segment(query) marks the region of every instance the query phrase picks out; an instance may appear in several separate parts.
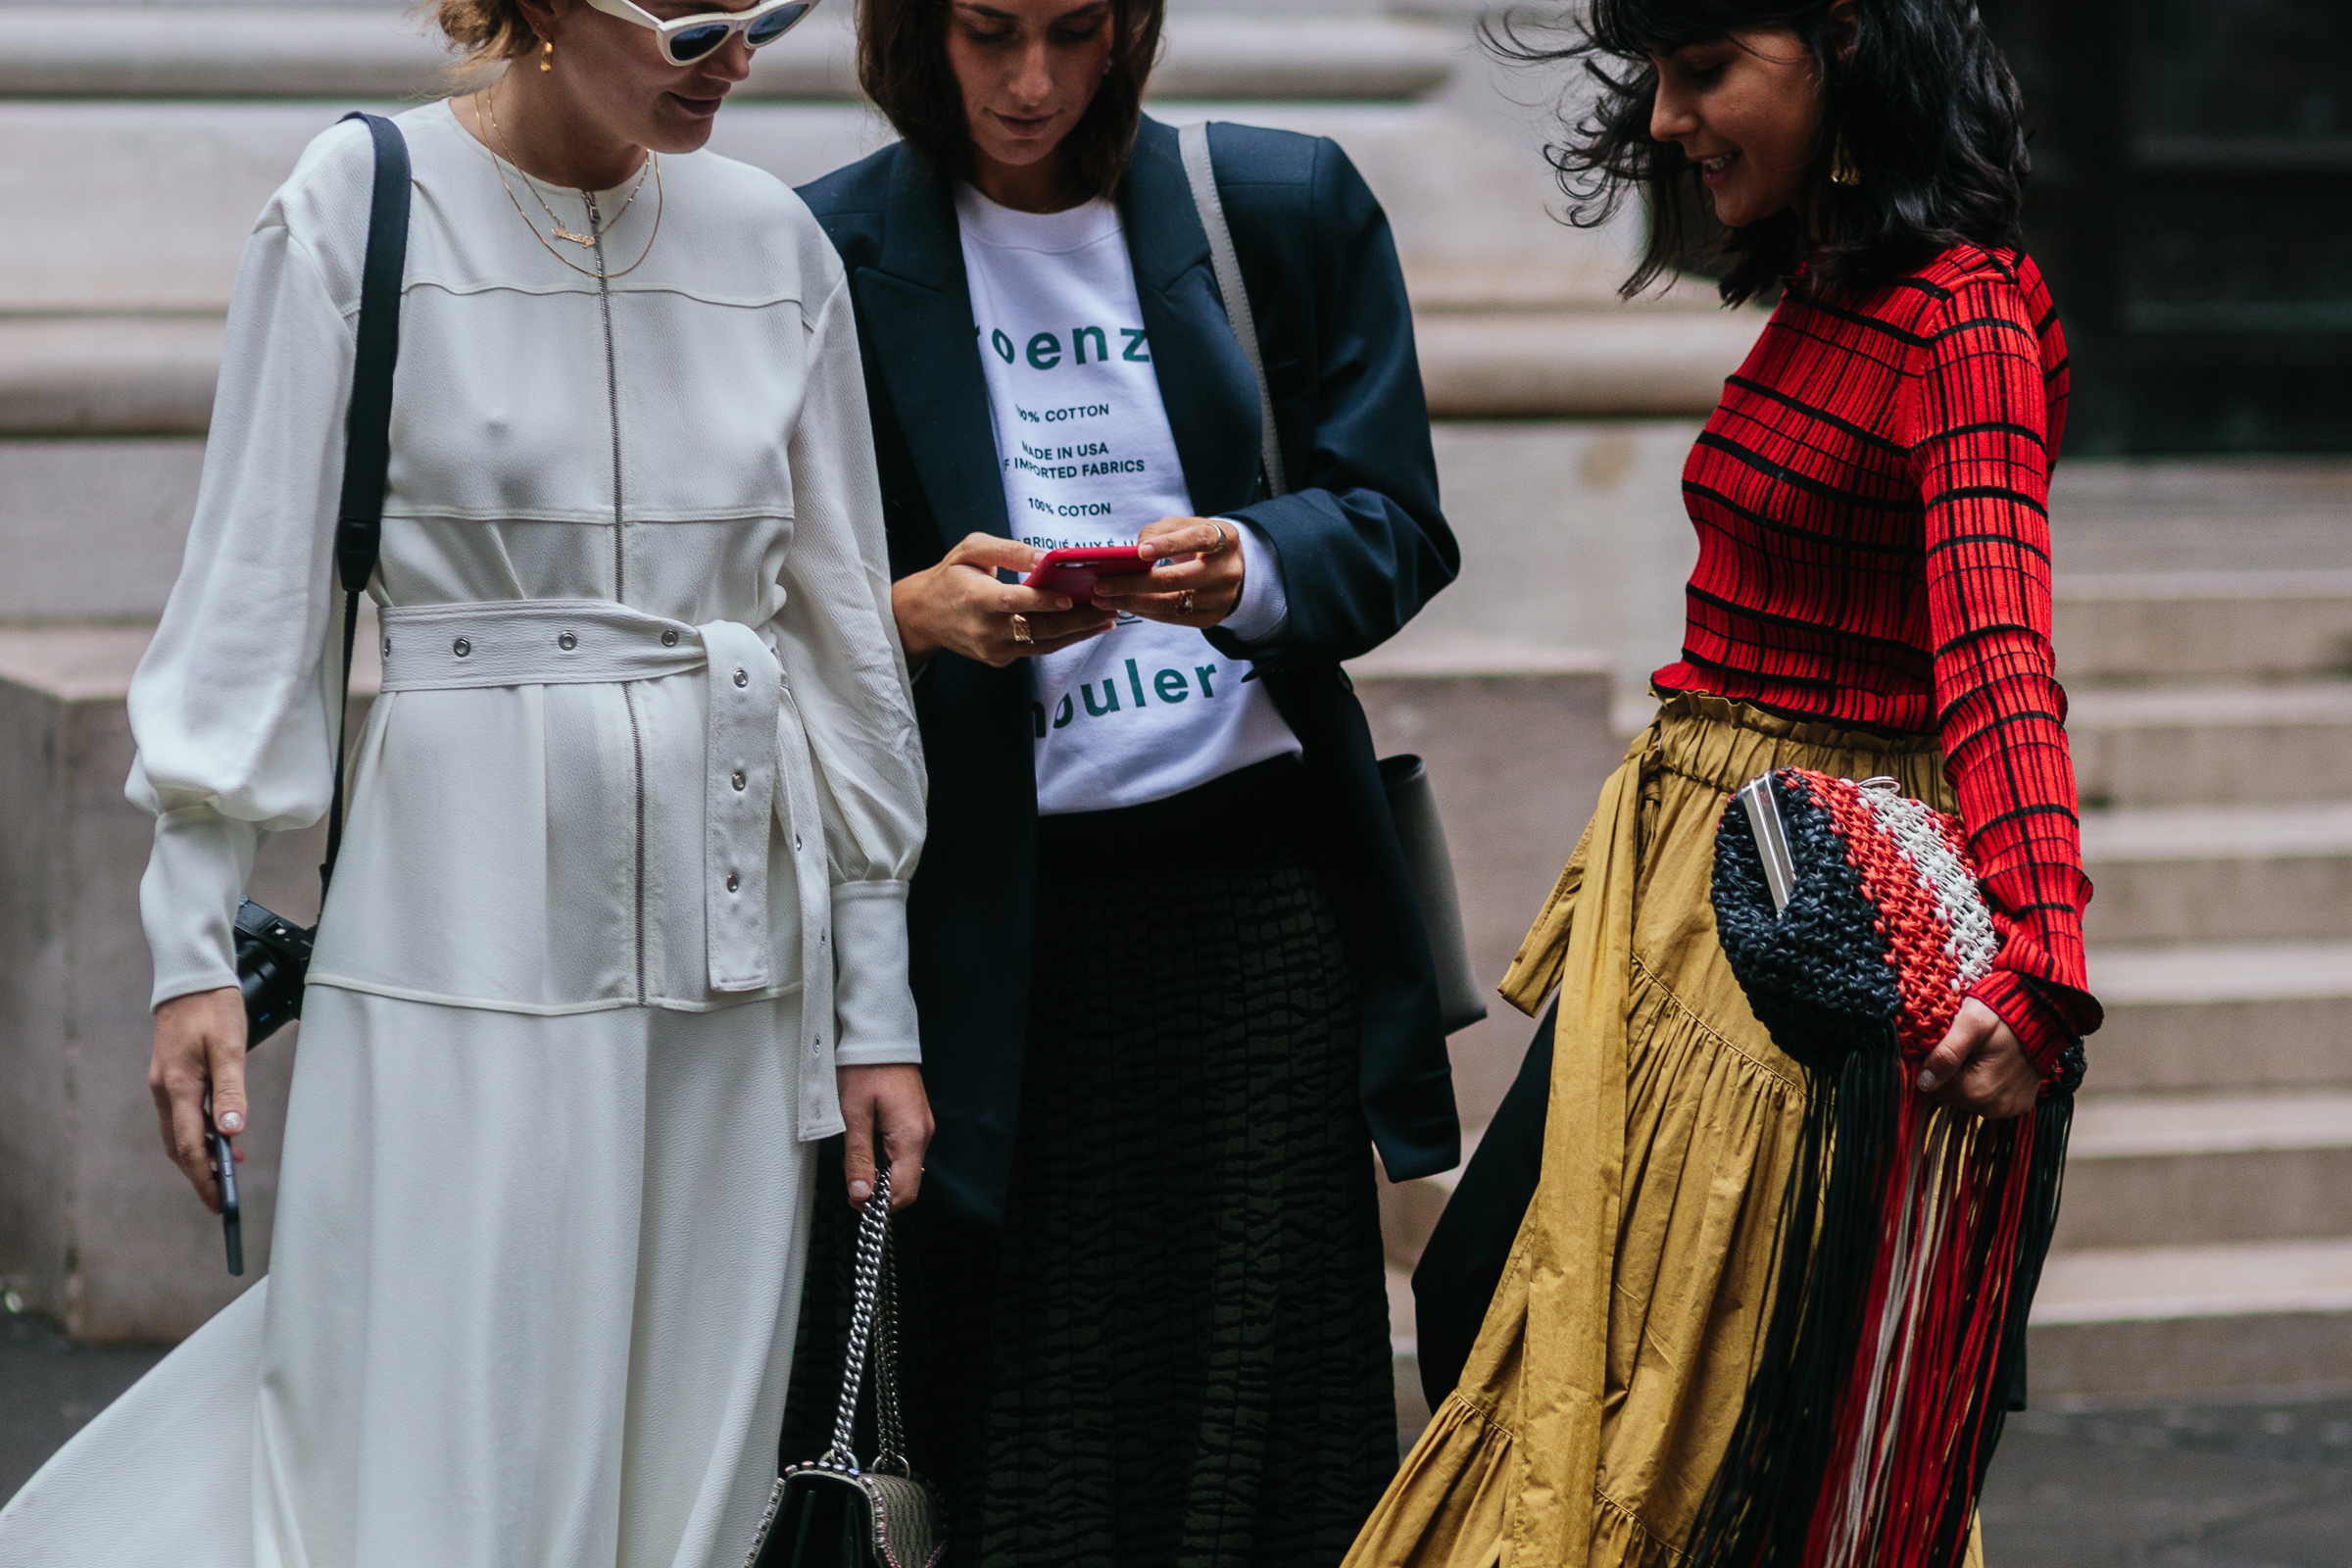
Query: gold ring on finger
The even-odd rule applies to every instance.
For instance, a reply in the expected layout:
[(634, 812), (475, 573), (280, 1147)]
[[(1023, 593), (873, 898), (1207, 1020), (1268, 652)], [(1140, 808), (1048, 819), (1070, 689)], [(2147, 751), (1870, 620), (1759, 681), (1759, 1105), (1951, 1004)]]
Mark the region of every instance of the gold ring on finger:
[(1029, 623), (1024, 614), (1015, 612), (1010, 615), (1010, 630), (1011, 640), (1017, 645), (1025, 646), (1033, 645), (1035, 640)]

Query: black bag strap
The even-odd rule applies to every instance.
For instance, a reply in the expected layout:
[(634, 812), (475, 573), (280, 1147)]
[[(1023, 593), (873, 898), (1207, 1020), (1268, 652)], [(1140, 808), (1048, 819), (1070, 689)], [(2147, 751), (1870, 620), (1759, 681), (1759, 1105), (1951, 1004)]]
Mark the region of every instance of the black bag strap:
[(347, 718), (359, 602), (376, 568), (389, 457), (389, 432), (411, 198), (411, 165), (404, 136), (389, 119), (356, 111), (342, 118), (364, 122), (373, 141), (374, 171), (361, 291), (353, 384), (347, 416), (345, 457), (334, 552), (338, 577), (345, 594), (340, 700), (334, 718), (336, 733), (335, 765), (325, 857), (320, 868), (322, 898), (339, 854), (345, 805)]

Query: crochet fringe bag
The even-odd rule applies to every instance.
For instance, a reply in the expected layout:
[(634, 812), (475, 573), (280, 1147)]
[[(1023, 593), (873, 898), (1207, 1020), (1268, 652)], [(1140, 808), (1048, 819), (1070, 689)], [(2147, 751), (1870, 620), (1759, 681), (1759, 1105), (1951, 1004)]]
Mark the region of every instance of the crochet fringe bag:
[(1999, 1124), (1944, 1109), (1913, 1087), (1920, 1062), (1948, 1030), (1970, 987), (1991, 969), (1999, 942), (1955, 818), (1902, 795), (1893, 779), (1847, 780), (1788, 767), (1754, 780), (1728, 803), (1718, 835), (1711, 886), (1721, 946), (1758, 1019), (1806, 1072), (1808, 1091), (1797, 1157), (1785, 1195), (1771, 1306), (1742, 1412), (1687, 1547), (1704, 1568), (1952, 1568), (1964, 1559), (1983, 1478), (2022, 1373), (2027, 1316), (2054, 1227), (2082, 1048), (2071, 1046), (2033, 1113)]

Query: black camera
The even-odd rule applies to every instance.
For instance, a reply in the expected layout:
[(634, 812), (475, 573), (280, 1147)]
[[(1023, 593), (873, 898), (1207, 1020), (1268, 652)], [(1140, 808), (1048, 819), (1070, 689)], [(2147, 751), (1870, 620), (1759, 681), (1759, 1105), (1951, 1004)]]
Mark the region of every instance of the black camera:
[(246, 1048), (251, 1049), (299, 1015), (314, 943), (314, 929), (295, 925), (249, 899), (242, 902), (234, 922), (235, 958), (248, 1025)]

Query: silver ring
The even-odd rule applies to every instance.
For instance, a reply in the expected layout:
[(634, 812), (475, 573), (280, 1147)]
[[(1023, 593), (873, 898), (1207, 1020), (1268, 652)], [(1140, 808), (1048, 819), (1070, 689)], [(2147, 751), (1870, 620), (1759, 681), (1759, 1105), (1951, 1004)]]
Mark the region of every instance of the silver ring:
[(1230, 535), (1224, 524), (1216, 519), (1210, 519), (1212, 527), (1215, 527), (1218, 533), (1218, 542), (1215, 548), (1206, 554), (1211, 557), (1221, 555), (1231, 542)]
[(1011, 639), (1016, 645), (1027, 646), (1033, 645), (1035, 640), (1028, 622), (1024, 614), (1015, 612), (1010, 615)]

